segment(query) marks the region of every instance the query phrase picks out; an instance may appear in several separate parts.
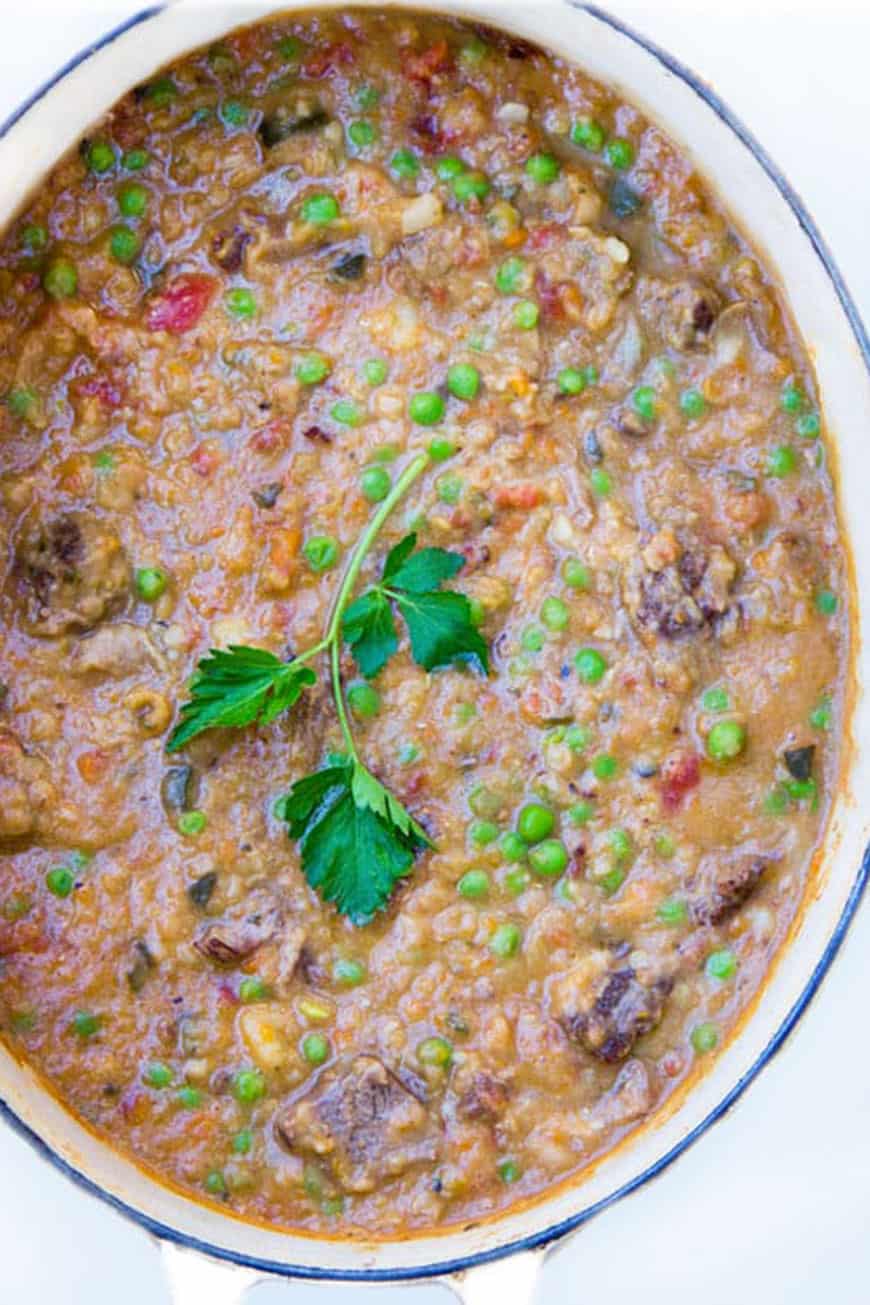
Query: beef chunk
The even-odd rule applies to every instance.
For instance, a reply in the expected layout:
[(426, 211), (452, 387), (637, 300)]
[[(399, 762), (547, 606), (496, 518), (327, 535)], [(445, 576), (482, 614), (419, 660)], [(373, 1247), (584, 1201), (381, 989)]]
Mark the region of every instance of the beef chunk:
[(125, 972), (127, 982), (132, 992), (139, 993), (156, 967), (157, 963), (146, 943), (141, 939), (136, 939), (131, 946), (130, 953)]
[(719, 926), (741, 907), (756, 889), (771, 858), (754, 852), (743, 851), (732, 854), (715, 854), (704, 859), (700, 868), (696, 892), (691, 902), (691, 914), (697, 924)]
[(665, 1000), (673, 984), (672, 978), (664, 974), (651, 980), (643, 979), (631, 965), (604, 953), (594, 953), (552, 986), (551, 999), (554, 1014), (569, 1037), (598, 1059), (610, 1063), (622, 1061), (630, 1054), (637, 1039), (655, 1027), (661, 1018)]
[(282, 912), (272, 899), (265, 896), (260, 899), (248, 903), (244, 914), (235, 918), (227, 918), (209, 923), (199, 929), (194, 941), (194, 946), (204, 957), (219, 964), (234, 965), (249, 957), (278, 934), (283, 922)]
[(88, 630), (123, 605), (130, 592), (130, 567), (117, 533), (86, 513), (69, 513), (45, 523), (37, 522), (28, 529), (18, 546), (14, 572), (22, 602), (24, 623), (32, 634), (53, 637), (67, 632)]
[(252, 233), (239, 223), (216, 232), (212, 238), (210, 246), (210, 254), (214, 262), (229, 274), (241, 271), (245, 250), (252, 238)]
[(697, 543), (687, 547), (677, 545), (678, 556), (672, 561), (656, 560), (647, 548), (628, 565), (623, 578), (623, 597), (633, 622), (641, 635), (653, 639), (657, 636), (672, 639), (698, 632), (716, 622), (730, 607), (730, 592), (736, 573), (736, 566), (725, 550), (717, 544), (707, 548)]
[(28, 754), (19, 739), (12, 731), (0, 730), (0, 840), (23, 838), (36, 835), (43, 831), (50, 820), (57, 798), (56, 791), (51, 781), (49, 766), (42, 758)]
[(77, 675), (96, 673), (122, 678), (150, 667), (159, 670), (165, 665), (164, 659), (145, 630), (129, 622), (121, 622), (101, 628), (77, 642), (71, 652), (68, 664), (72, 674)]
[(646, 1066), (638, 1059), (629, 1059), (620, 1069), (610, 1090), (597, 1101), (592, 1109), (592, 1115), (597, 1125), (603, 1128), (611, 1128), (623, 1125), (643, 1116), (652, 1108), (654, 1101), (653, 1091)]
[(291, 1152), (328, 1164), (335, 1180), (348, 1192), (365, 1193), (414, 1165), (435, 1162), (441, 1149), (441, 1131), (425, 1105), (377, 1057), (362, 1054), (319, 1077), (315, 1085), (280, 1109), (275, 1116), (276, 1135)]
[(637, 288), (642, 313), (648, 324), (661, 333), (667, 344), (674, 348), (684, 351), (705, 346), (721, 308), (721, 301), (715, 291), (705, 285), (689, 281), (670, 282), (657, 278), (644, 276), (639, 278)]
[(295, 135), (312, 132), (326, 125), (330, 120), (329, 115), (319, 104), (300, 97), (292, 107), (288, 105), (280, 105), (275, 111), (264, 116), (257, 130), (263, 144), (268, 150)]
[(808, 781), (812, 775), (815, 745), (807, 745), (801, 747), (786, 749), (783, 753), (783, 760), (788, 771), (794, 778), (800, 781)]
[(508, 1085), (496, 1076), (481, 1070), (475, 1074), (470, 1087), (461, 1097), (457, 1106), (458, 1113), (468, 1119), (495, 1122), (503, 1113), (508, 1101), (510, 1092)]

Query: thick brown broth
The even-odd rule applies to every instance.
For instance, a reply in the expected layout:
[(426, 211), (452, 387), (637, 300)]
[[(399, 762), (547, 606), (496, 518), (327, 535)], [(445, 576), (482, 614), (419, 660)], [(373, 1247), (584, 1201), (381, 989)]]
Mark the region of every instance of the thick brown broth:
[[(572, 66), (501, 34), (426, 15), (351, 11), (279, 17), (236, 32), (131, 93), (49, 177), (0, 244), (0, 527), (4, 540), (0, 729), (0, 1012), (4, 1034), (78, 1114), (158, 1173), (241, 1214), (314, 1231), (395, 1235), (495, 1213), (577, 1173), (655, 1111), (723, 1041), (756, 994), (799, 908), (837, 774), (848, 641), (844, 557), (809, 364), (770, 277), (688, 161), (632, 107)], [(323, 666), (298, 707), (267, 726), (204, 733), (173, 758), (165, 747), (197, 662), (210, 648), (249, 644), (288, 657), (322, 638), (344, 567), (384, 488), (424, 449), (432, 461), (392, 514), (360, 577), (364, 586), (406, 532), (466, 558), (458, 578), (491, 653), (488, 678), (462, 665), (427, 673), (402, 645), (357, 704), (354, 734), (367, 762), (433, 838), (382, 914), (355, 926), (309, 887), (275, 800), (343, 744)], [(552, 831), (535, 830), (528, 803), (550, 812)], [(360, 678), (345, 647), (347, 682)]]

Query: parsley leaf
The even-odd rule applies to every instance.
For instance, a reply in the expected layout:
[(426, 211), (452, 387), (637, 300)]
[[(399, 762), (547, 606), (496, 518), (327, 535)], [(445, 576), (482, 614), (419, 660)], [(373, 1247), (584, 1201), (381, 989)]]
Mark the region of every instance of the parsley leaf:
[(401, 804), (364, 766), (349, 757), (339, 762), (335, 757), (330, 765), (296, 782), (283, 802), (283, 814), (292, 837), (300, 841), (303, 870), (309, 883), (325, 901), (330, 901), (355, 924), (364, 924), (386, 906), (397, 880), (409, 873), (416, 851), (430, 844), (426, 835)]
[(238, 727), (254, 723), (269, 724), (282, 712), (294, 705), (305, 687), (315, 684), (316, 676), (308, 666), (284, 662), (267, 650), (233, 644), (226, 650), (211, 650), (199, 663), (190, 687), (190, 699), (181, 706), (179, 722), (168, 740), (167, 751), (176, 751), (199, 733), (215, 727)]
[(440, 586), (459, 572), (465, 563), (462, 555), (437, 548), (426, 548), (415, 552), (417, 536), (412, 532), (399, 542), (387, 555), (381, 583), (368, 590), (345, 610), (342, 623), (342, 632), (363, 675), (370, 679), (379, 672), (397, 649), (398, 642), (391, 604), (395, 602), (408, 627), (412, 655), (417, 663), (430, 671), (463, 661), (473, 664), (482, 674), (488, 673), (488, 653), (486, 645), (471, 620), (471, 606), (465, 595), (452, 591), (441, 591)]

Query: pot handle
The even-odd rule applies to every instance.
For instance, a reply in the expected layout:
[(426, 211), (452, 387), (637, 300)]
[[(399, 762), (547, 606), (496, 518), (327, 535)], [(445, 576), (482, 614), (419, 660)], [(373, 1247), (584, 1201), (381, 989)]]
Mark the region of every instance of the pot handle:
[(265, 1280), (266, 1275), (252, 1269), (213, 1259), (196, 1250), (184, 1248), (172, 1242), (160, 1240), (158, 1244), (165, 1275), (168, 1280), (171, 1305), (239, 1305), (243, 1305), (245, 1293), (257, 1283)]
[(492, 1305), (497, 1302), (501, 1305), (533, 1305), (536, 1297), (539, 1278), (547, 1253), (542, 1249), (514, 1254), (440, 1280), (454, 1293), (462, 1305)]

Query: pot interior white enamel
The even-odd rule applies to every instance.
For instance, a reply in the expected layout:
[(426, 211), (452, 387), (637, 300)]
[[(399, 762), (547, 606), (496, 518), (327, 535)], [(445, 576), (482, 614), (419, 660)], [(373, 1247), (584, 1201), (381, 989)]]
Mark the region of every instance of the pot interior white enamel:
[[(583, 64), (591, 74), (619, 88), (671, 134), (710, 177), (736, 219), (752, 237), (785, 288), (790, 307), (815, 361), (820, 390), (839, 459), (840, 508), (853, 553), (857, 582), (852, 615), (857, 650), (852, 738), (820, 873), (797, 934), (781, 958), (752, 1017), (681, 1106), (608, 1157), (585, 1180), (534, 1205), (479, 1227), (411, 1240), (373, 1245), (314, 1239), (255, 1227), (207, 1208), (159, 1184), (69, 1116), (26, 1068), (0, 1049), (0, 1093), (10, 1121), (24, 1128), (76, 1176), (159, 1232), (232, 1258), (312, 1276), (399, 1276), (440, 1272), (562, 1233), (657, 1172), (723, 1112), (771, 1056), (803, 1010), (835, 954), (865, 884), (869, 818), (858, 798), (867, 789), (870, 722), (863, 686), (866, 673), (864, 614), (860, 590), (870, 578), (870, 533), (863, 510), (864, 486), (870, 478), (870, 352), (855, 312), (809, 218), (781, 178), (714, 96), (674, 63), (597, 12), (562, 3), (511, 8), (493, 2), (442, 3), (423, 6), (477, 17), (515, 31)], [(0, 142), (0, 222), (6, 222), (48, 168), (129, 86), (143, 80), (157, 66), (241, 23), (286, 5), (224, 5), (186, 5), (141, 15), (54, 82), (9, 124)]]

